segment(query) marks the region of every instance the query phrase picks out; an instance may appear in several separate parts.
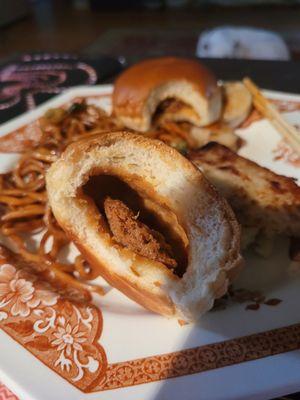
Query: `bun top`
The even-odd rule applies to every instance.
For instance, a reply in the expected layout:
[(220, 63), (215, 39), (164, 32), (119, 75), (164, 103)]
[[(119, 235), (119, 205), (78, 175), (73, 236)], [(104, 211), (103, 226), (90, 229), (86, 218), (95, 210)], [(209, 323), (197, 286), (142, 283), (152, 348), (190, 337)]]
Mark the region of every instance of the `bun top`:
[[(121, 119), (126, 126), (135, 129), (139, 128), (143, 131), (149, 128), (151, 117), (159, 103), (167, 98), (176, 98), (192, 106), (199, 115), (202, 125), (210, 123), (219, 117), (221, 105), (221, 95), (216, 78), (212, 72), (199, 62), (195, 60), (189, 59), (169, 57), (146, 60), (130, 67), (119, 76), (115, 83), (113, 95), (113, 106), (114, 114)], [(199, 97), (206, 103), (199, 105)], [(125, 121), (124, 117), (131, 120)], [(144, 119), (143, 123), (140, 122)]]
[(164, 83), (176, 80), (185, 80), (193, 84), (196, 90), (201, 92), (204, 97), (209, 98), (218, 90), (216, 78), (213, 73), (202, 64), (196, 60), (170, 57), (146, 60), (134, 65), (122, 73), (115, 82), (113, 97), (114, 106), (118, 107), (122, 107), (134, 105), (134, 107), (142, 107), (145, 100), (148, 96), (152, 89)]

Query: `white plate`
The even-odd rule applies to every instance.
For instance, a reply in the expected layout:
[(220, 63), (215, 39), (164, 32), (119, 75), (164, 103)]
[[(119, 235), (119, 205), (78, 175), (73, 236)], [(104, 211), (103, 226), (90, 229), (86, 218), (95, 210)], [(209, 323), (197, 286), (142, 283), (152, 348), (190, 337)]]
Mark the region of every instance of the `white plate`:
[[(260, 259), (252, 254), (247, 254), (247, 265), (236, 286), (263, 291), (267, 298), (278, 298), (283, 301), (275, 307), (264, 305), (258, 311), (245, 310), (245, 304), (234, 304), (224, 310), (207, 313), (199, 325), (180, 326), (176, 320), (168, 320), (145, 310), (113, 288), (104, 298), (95, 300), (103, 315), (103, 330), (98, 341), (106, 354), (108, 365), (104, 378), (94, 383), (95, 388), (89, 391), (85, 384), (85, 393), (76, 387), (77, 383), (70, 378), (69, 382), (54, 371), (53, 363), (48, 367), (4, 332), (0, 330), (0, 379), (23, 400), (30, 399), (48, 400), (119, 399), (195, 399), (199, 400), (264, 399), (300, 390), (300, 326), (299, 321), (300, 279), (288, 273), (287, 241), (279, 237), (272, 258), (267, 261)], [(277, 172), (300, 179), (300, 169), (293, 154), (288, 154), (286, 148), (281, 146), (281, 152), (285, 152), (285, 160), (274, 160), (274, 150), (282, 139), (266, 120), (261, 120), (251, 124), (248, 128), (238, 130), (238, 134), (246, 140), (246, 144), (241, 150), (241, 154)], [(55, 107), (67, 103), (76, 97), (85, 97), (109, 110), (111, 86), (97, 86), (72, 88), (36, 109), (1, 126), (1, 135), (8, 133), (38, 118), (50, 107)], [(290, 108), (300, 108), (300, 96), (271, 92), (267, 92), (268, 96), (286, 102)], [(1, 172), (9, 169), (16, 158), (12, 155), (0, 155)], [(300, 124), (300, 111), (291, 111), (285, 115), (292, 122)], [(54, 348), (41, 354), (47, 364), (53, 355)], [(89, 366), (92, 375), (94, 370), (91, 362)], [(102, 361), (98, 360), (100, 369)]]

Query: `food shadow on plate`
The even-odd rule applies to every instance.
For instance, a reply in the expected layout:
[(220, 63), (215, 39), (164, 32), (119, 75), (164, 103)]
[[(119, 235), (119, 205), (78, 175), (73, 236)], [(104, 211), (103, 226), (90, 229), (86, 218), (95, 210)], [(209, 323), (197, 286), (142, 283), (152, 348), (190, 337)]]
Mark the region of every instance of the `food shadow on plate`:
[[(209, 343), (223, 342), (233, 339), (256, 334), (289, 325), (296, 322), (288, 322), (288, 315), (284, 321), (283, 316), (293, 303), (296, 312), (297, 305), (294, 298), (293, 300), (283, 297), (282, 302), (283, 308), (271, 307), (266, 306), (257, 311), (245, 310), (246, 304), (229, 303), (225, 309), (212, 311), (203, 316), (199, 324), (193, 326), (181, 346), (182, 349), (197, 349), (196, 361), (194, 374), (190, 370), (183, 376), (177, 369), (188, 368), (189, 354), (179, 353), (172, 362), (166, 378), (173, 378), (162, 381), (158, 390), (152, 398), (154, 400), (166, 400), (174, 397), (188, 399), (206, 400), (224, 398), (224, 393), (232, 393), (231, 399), (249, 398), (240, 396), (241, 388), (249, 385), (249, 375), (240, 375), (235, 389), (227, 387), (227, 382), (218, 392), (215, 388), (219, 368), (247, 361), (241, 358), (234, 363), (230, 361), (231, 355), (239, 359), (239, 352), (233, 343), (229, 343), (227, 350), (220, 344), (221, 351), (224, 364), (219, 366), (212, 351), (219, 352)], [(288, 269), (289, 264), (288, 251), (288, 240), (278, 237), (274, 245), (274, 251), (270, 258), (264, 259), (254, 254), (253, 250), (249, 250), (245, 253), (246, 263), (245, 268), (235, 283), (235, 287), (262, 291), (267, 298), (286, 293), (285, 289), (289, 284), (290, 280), (295, 278), (290, 276)], [(209, 335), (213, 339), (205, 345), (198, 347), (202, 337)], [(228, 378), (228, 385), (232, 384), (231, 374), (235, 375), (236, 368), (226, 370)], [(288, 351), (283, 348), (281, 351), (279, 341), (274, 353)], [(195, 379), (205, 382), (202, 392), (199, 382), (195, 385)], [(288, 337), (282, 339), (282, 346), (289, 345)], [(256, 338), (253, 343), (264, 343), (263, 339)], [(295, 281), (295, 288), (299, 283), (299, 276)], [(256, 357), (261, 358), (273, 354), (266, 354)], [(260, 397), (267, 398), (267, 393)], [(203, 357), (199, 356), (203, 349)], [(228, 359), (226, 352), (229, 348)]]
[(122, 304), (119, 302), (115, 302), (111, 300), (106, 303), (105, 304), (102, 300), (100, 307), (102, 312), (105, 312), (111, 314), (123, 315), (121, 316), (127, 315), (131, 317), (147, 317), (153, 315), (148, 310), (144, 309), (141, 307), (137, 307), (134, 305), (132, 306), (128, 304)]
[[(268, 258), (263, 258), (255, 254), (251, 248), (244, 253), (245, 265), (240, 275), (232, 285), (235, 290), (241, 289), (246, 291), (259, 293), (258, 297), (264, 298), (259, 308), (249, 309), (246, 307), (255, 303), (253, 300), (239, 301), (226, 300), (224, 309), (216, 309), (209, 312), (203, 316), (198, 326), (206, 331), (213, 332), (225, 338), (231, 337), (242, 336), (247, 332), (251, 333), (257, 331), (262, 326), (262, 330), (266, 330), (277, 322), (280, 312), (278, 307), (284, 306), (286, 301), (284, 289), (289, 283), (291, 279), (296, 281), (300, 278), (290, 276), (289, 268), (288, 247), (289, 243), (287, 238), (278, 237), (275, 241), (272, 255)], [(189, 342), (193, 343), (197, 341), (197, 337), (199, 334), (199, 330), (196, 325), (190, 335)], [(272, 307), (264, 304), (264, 302), (275, 298), (280, 300), (279, 304)], [(238, 317), (240, 325), (237, 332), (237, 326), (236, 321)], [(271, 311), (265, 314), (265, 310)]]

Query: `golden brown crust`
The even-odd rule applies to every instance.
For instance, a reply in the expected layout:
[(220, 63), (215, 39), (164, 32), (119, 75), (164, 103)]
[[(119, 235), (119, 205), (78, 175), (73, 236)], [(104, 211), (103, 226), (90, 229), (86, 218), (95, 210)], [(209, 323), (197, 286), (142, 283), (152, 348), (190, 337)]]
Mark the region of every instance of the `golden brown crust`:
[(218, 143), (212, 142), (200, 149), (190, 152), (189, 159), (197, 165), (210, 181), (217, 186), (220, 191), (227, 199), (235, 212), (241, 224), (245, 226), (254, 226), (263, 230), (266, 234), (281, 233), (291, 235), (300, 236), (300, 188), (293, 179), (279, 175), (259, 165), (252, 161), (240, 156), (226, 147)]
[[(90, 149), (94, 147), (108, 147), (112, 146), (116, 143), (122, 141), (126, 142), (130, 134), (130, 142), (134, 142), (138, 145), (141, 145), (145, 151), (153, 152), (157, 152), (169, 166), (174, 166), (174, 156), (178, 164), (178, 168), (184, 169), (187, 173), (196, 174), (197, 178), (201, 180), (205, 180), (204, 176), (200, 175), (196, 167), (173, 148), (158, 140), (151, 139), (138, 134), (134, 134), (124, 130), (105, 134), (98, 134), (80, 139), (68, 146), (62, 157), (63, 159), (68, 158), (72, 162), (76, 163), (82, 157), (82, 153), (89, 152)], [(118, 171), (122, 176), (122, 167)], [(137, 182), (140, 178), (136, 176), (135, 178)], [(142, 186), (145, 183), (141, 180), (140, 182)], [(151, 190), (150, 186), (148, 189)]]
[(116, 115), (120, 113), (135, 117), (139, 117), (146, 101), (153, 89), (167, 82), (182, 80), (190, 82), (194, 87), (196, 91), (199, 91), (203, 97), (208, 98), (212, 97), (218, 90), (217, 81), (213, 73), (198, 61), (189, 59), (169, 57), (157, 58), (144, 61), (134, 65), (121, 74), (115, 82), (112, 100), (113, 105), (113, 109)]

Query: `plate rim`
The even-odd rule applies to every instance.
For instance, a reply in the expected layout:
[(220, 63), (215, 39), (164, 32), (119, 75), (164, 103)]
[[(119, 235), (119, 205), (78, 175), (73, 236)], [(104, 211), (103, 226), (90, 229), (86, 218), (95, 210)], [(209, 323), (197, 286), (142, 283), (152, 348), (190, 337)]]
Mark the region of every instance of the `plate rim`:
[[(42, 115), (49, 107), (65, 103), (66, 102), (77, 96), (84, 96), (97, 95), (100, 90), (101, 94), (106, 91), (111, 92), (114, 85), (107, 84), (109, 85), (85, 86), (79, 86), (71, 88), (47, 101), (36, 108), (36, 109), (27, 111), (21, 115), (12, 119), (1, 125), (1, 136), (4, 135), (13, 129), (14, 130), (22, 126), (31, 122)], [(266, 90), (264, 92), (268, 97), (284, 99), (300, 103), (300, 95), (283, 92)], [(260, 335), (269, 332), (278, 331), (281, 329), (286, 329), (297, 326), (300, 330), (300, 322), (299, 324), (295, 324), (288, 327), (279, 328), (255, 334)], [(202, 347), (208, 347), (215, 344), (214, 343), (208, 344), (210, 345), (199, 346), (193, 349), (198, 349)], [(225, 340), (224, 343), (238, 340), (238, 338)], [(116, 364), (121, 364), (128, 363), (127, 361), (119, 363), (113, 363)], [(249, 335), (246, 335), (240, 339), (245, 339)], [(292, 349), (286, 350), (282, 353), (296, 349)], [(300, 347), (300, 342), (297, 348), (298, 350)], [(179, 353), (186, 351), (182, 349)], [(185, 374), (175, 376), (182, 376), (187, 374)], [(153, 356), (144, 358), (152, 358)], [(227, 364), (231, 366), (235, 364)], [(267, 356), (273, 355), (271, 353)], [(1, 370), (0, 371), (0, 375), (2, 375)], [(136, 360), (130, 360), (131, 362)]]

